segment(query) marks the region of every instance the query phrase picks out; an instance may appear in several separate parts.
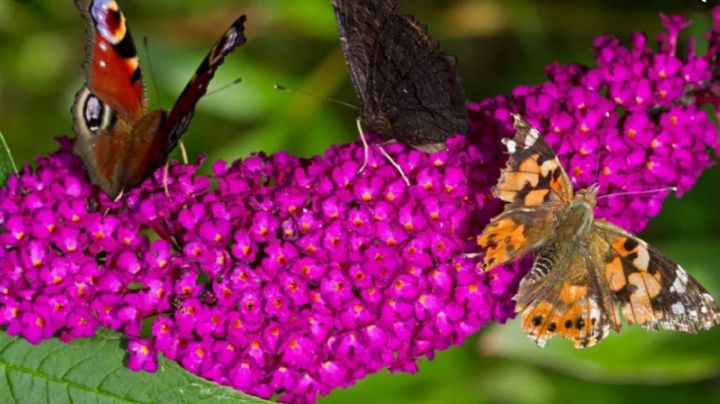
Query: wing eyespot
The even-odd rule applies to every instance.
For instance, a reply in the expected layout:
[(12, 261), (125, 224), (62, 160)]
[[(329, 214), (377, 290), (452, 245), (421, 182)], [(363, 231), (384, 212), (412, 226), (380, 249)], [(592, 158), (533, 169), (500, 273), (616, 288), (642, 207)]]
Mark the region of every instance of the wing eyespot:
[(90, 133), (97, 135), (100, 131), (112, 129), (116, 122), (117, 118), (116, 113), (91, 92), (89, 90), (85, 89), (84, 93), (80, 94), (81, 115), (80, 119), (82, 123)]

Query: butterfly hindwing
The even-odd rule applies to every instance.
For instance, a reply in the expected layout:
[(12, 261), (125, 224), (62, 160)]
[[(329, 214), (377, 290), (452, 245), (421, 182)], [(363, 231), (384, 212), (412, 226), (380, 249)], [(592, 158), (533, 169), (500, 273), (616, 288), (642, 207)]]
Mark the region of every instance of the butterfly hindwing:
[(359, 118), (364, 129), (388, 139), (394, 139), (418, 147), (434, 145), (444, 143), (447, 137), (455, 133), (466, 133), (468, 126), (467, 108), (463, 89), (457, 76), (455, 59), (442, 52), (437, 41), (428, 34), (426, 27), (411, 16), (400, 14), (397, 0), (332, 0), (339, 29), (341, 43), (352, 80), (361, 102)]
[(167, 136), (167, 149), (168, 153), (176, 146), (181, 136), (186, 130), (194, 113), (195, 107), (200, 98), (207, 92), (208, 85), (214, 76), (217, 69), (223, 62), (227, 55), (246, 42), (244, 31), (245, 14), (234, 22), (214, 46), (202, 62), (178, 98), (169, 114), (160, 132), (163, 136)]
[(617, 316), (612, 311), (608, 311), (609, 302), (603, 300), (603, 283), (593, 277), (592, 268), (595, 264), (589, 250), (580, 246), (569, 247), (558, 240), (553, 240), (545, 245), (538, 255), (530, 272), (522, 281), (516, 298), (516, 311), (521, 317), (521, 327), (531, 339), (542, 347), (552, 336), (559, 335), (573, 342), (574, 347), (581, 348), (592, 346), (607, 335)]
[(701, 329), (708, 329), (720, 322), (720, 309), (710, 294), (679, 265), (672, 261), (659, 251), (638, 238), (607, 222), (598, 220), (593, 224), (595, 233), (606, 242), (607, 248), (604, 265), (601, 269), (612, 293), (629, 324), (637, 323), (647, 329), (665, 329), (678, 330), (693, 333)]

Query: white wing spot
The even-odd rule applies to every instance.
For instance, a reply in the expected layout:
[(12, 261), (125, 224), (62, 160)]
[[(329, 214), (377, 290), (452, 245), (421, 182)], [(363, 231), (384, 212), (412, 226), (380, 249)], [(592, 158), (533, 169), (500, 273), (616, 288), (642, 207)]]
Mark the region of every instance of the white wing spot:
[(236, 29), (233, 28), (228, 31), (223, 39), (222, 47), (212, 54), (210, 61), (210, 65), (216, 65), (220, 59), (226, 55), (235, 44), (237, 40), (238, 34)]
[(648, 271), (649, 263), (650, 259), (648, 251), (644, 246), (640, 246), (637, 252), (638, 256), (633, 262), (636, 267), (644, 271)]
[(673, 314), (680, 315), (684, 314), (685, 312), (685, 308), (683, 304), (679, 302), (675, 303), (671, 306), (671, 307)]
[(548, 176), (549, 173), (559, 167), (559, 163), (556, 158), (552, 160), (548, 160), (543, 163), (540, 168), (541, 170), (541, 175), (544, 177)]
[(539, 137), (540, 135), (536, 128), (531, 128), (528, 134), (525, 139), (524, 144), (525, 142), (525, 147), (528, 148), (534, 145), (534, 144)]
[(676, 293), (681, 294), (685, 292), (688, 279), (688, 275), (682, 267), (678, 266), (675, 272), (676, 273), (676, 277), (670, 289)]
[(517, 149), (517, 143), (513, 140), (507, 139), (503, 139), (503, 143), (506, 145), (508, 153), (515, 153)]

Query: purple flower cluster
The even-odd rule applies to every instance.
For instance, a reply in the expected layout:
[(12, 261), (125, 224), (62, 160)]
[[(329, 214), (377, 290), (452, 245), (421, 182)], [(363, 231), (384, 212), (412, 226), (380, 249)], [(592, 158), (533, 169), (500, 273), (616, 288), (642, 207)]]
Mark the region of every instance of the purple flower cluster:
[[(7, 331), (35, 343), (59, 334), (64, 341), (92, 335), (100, 325), (130, 336), (129, 367), (155, 371), (159, 352), (199, 376), (266, 398), (282, 392), (284, 401), (305, 402), (380, 370), (415, 371), (417, 359), (458, 344), (490, 320), (504, 321), (513, 315), (512, 295), (519, 276), (516, 269), (503, 269), (491, 274), (483, 273), (462, 253), (473, 249), (473, 237), (497, 210), (488, 193), (501, 160), (495, 151), (498, 138), (453, 137), (449, 150), (432, 156), (396, 145), (388, 148), (416, 183), (408, 188), (393, 167), (374, 148), (366, 175), (356, 176), (364, 152), (359, 144), (331, 148), (326, 154), (306, 161), (281, 153), (270, 156), (256, 155), (228, 166), (223, 162), (214, 163), (211, 177), (196, 175), (197, 166), (172, 166), (168, 196), (162, 191), (161, 172), (118, 202), (111, 201), (88, 185), (81, 163), (71, 155), (71, 143), (63, 138), (60, 152), (38, 161), (37, 169), (26, 167), (0, 191), (0, 243), (0, 308)], [(150, 334), (143, 334), (143, 321), (151, 321)]]
[[(686, 191), (709, 162), (707, 147), (719, 148), (715, 129), (688, 93), (710, 87), (713, 58), (691, 55), (684, 61), (674, 56), (681, 19), (665, 19), (669, 32), (660, 39), (660, 52), (652, 53), (639, 33), (628, 50), (609, 37), (597, 40), (598, 68), (552, 65), (549, 83), (517, 89), (511, 98), (500, 97), (470, 106), (471, 133), (450, 138), (447, 151), (429, 155), (395, 144), (387, 148), (413, 183), (409, 187), (373, 146), (367, 171), (357, 175), (364, 152), (359, 144), (333, 147), (323, 156), (305, 160), (284, 154), (256, 155), (234, 163), (215, 162), (210, 176), (197, 175), (199, 165), (171, 166), (168, 196), (163, 192), (162, 171), (115, 203), (89, 185), (81, 162), (71, 154), (72, 143), (62, 138), (59, 152), (39, 159), (36, 168), (26, 167), (0, 191), (0, 324), (12, 335), (21, 335), (33, 343), (58, 335), (64, 341), (93, 335), (99, 326), (109, 328), (129, 336), (129, 368), (155, 371), (159, 352), (197, 375), (267, 399), (278, 394), (281, 401), (307, 402), (383, 369), (414, 372), (417, 359), (458, 344), (492, 319), (502, 322), (513, 315), (512, 297), (523, 271), (512, 266), (484, 273), (462, 253), (477, 251), (473, 239), (502, 205), (490, 195), (505, 158), (500, 139), (511, 135), (510, 112), (520, 112), (544, 130), (579, 187), (598, 179), (604, 192), (674, 186)], [(608, 199), (599, 209), (601, 215), (635, 231), (660, 209), (663, 195)]]
[[(536, 85), (516, 87), (510, 98), (500, 97), (482, 102), (476, 108), (490, 120), (507, 122), (510, 111), (520, 114), (538, 128), (557, 153), (573, 182), (574, 187), (582, 188), (598, 182), (600, 195), (661, 189), (675, 187), (679, 196), (692, 187), (701, 173), (712, 164), (709, 148), (720, 154), (720, 145), (715, 125), (703, 109), (702, 101), (718, 102), (718, 97), (707, 97), (718, 90), (718, 77), (713, 74), (720, 49), (720, 8), (713, 12), (715, 26), (709, 36), (711, 48), (704, 56), (697, 56), (694, 39), (690, 40), (685, 58), (678, 55), (679, 32), (690, 23), (681, 16), (660, 16), (667, 31), (658, 35), (658, 51), (649, 48), (645, 33), (633, 34), (630, 47), (623, 47), (617, 38), (610, 36), (598, 37), (594, 43), (597, 67), (590, 68), (574, 64), (567, 65), (553, 64), (547, 67), (548, 82)], [(635, 233), (647, 225), (648, 220), (658, 214), (668, 191), (640, 195), (618, 196), (599, 200), (596, 212), (599, 217), (607, 219)], [(485, 124), (486, 131), (511, 133), (509, 124), (502, 124), (499, 128)]]

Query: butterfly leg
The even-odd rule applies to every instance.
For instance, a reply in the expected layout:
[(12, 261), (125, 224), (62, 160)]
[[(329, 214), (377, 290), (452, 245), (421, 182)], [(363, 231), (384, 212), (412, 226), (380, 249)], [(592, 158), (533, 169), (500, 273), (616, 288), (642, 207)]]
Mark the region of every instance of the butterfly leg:
[(392, 166), (396, 169), (403, 179), (407, 186), (410, 186), (410, 182), (401, 167), (386, 151), (381, 145), (377, 145), (377, 146), (383, 155)]
[(166, 197), (169, 197), (170, 193), (169, 192), (168, 183), (169, 171), (169, 167), (170, 161), (166, 162), (164, 166), (163, 177), (163, 182), (162, 180), (164, 192)]
[(357, 172), (358, 175), (364, 171), (367, 166), (369, 159), (369, 146), (364, 134), (359, 117), (356, 121), (358, 131), (363, 147), (364, 156), (363, 163), (360, 168)]
[(189, 162), (188, 154), (186, 149), (182, 140), (179, 140), (178, 142), (178, 146), (181, 152), (183, 163), (187, 165)]
[(124, 189), (121, 189), (120, 191), (113, 201), (113, 202), (117, 202), (121, 200), (124, 195)]
[[(169, 197), (169, 189), (168, 185), (169, 169), (170, 162), (168, 161), (164, 165), (163, 180), (163, 186), (165, 195)], [(182, 159), (184, 164), (188, 164), (189, 160), (188, 156), (187, 151), (182, 140), (178, 140), (178, 147), (180, 150)]]

